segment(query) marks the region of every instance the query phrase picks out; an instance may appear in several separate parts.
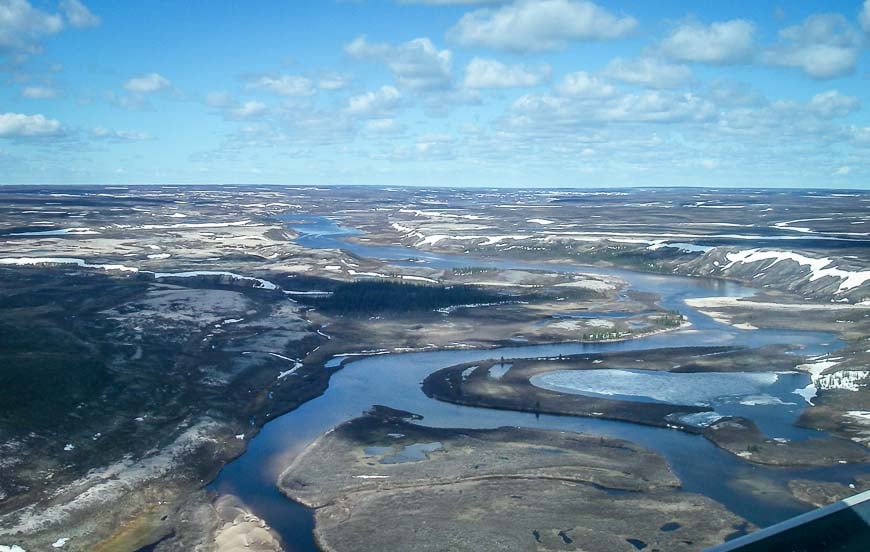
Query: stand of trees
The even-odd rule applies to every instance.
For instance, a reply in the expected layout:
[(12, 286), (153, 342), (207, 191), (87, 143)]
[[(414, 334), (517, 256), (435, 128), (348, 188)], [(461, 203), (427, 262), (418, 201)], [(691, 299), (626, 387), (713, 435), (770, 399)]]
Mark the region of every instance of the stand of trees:
[(417, 310), (431, 310), (456, 305), (490, 303), (505, 300), (502, 296), (488, 292), (472, 286), (439, 286), (403, 283), (380, 280), (351, 282), (337, 285), (330, 297), (317, 298), (313, 297), (304, 299), (308, 303), (326, 312), (343, 313), (366, 313)]

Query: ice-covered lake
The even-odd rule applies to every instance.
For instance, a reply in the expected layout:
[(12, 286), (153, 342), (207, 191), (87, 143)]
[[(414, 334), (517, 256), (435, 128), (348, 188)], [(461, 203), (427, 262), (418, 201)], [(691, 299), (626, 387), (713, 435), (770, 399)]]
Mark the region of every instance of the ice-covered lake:
[(652, 402), (682, 405), (694, 405), (707, 406), (719, 400), (761, 395), (779, 379), (778, 374), (771, 372), (745, 373), (708, 372), (704, 373), (677, 373), (630, 369), (601, 369), (597, 370), (565, 370), (549, 372), (533, 376), (530, 381), (535, 386), (553, 391), (590, 396), (604, 396), (642, 402)]
[(797, 427), (794, 423), (806, 405), (800, 393), (810, 381), (810, 376), (802, 372), (726, 372), (680, 373), (627, 369), (565, 370), (544, 373), (531, 377), (530, 382), (535, 386), (553, 391), (593, 397), (634, 401), (711, 407), (712, 411), (700, 416), (681, 418), (682, 422), (703, 427), (725, 416), (739, 416), (753, 420), (768, 437), (798, 440), (822, 436), (819, 432)]

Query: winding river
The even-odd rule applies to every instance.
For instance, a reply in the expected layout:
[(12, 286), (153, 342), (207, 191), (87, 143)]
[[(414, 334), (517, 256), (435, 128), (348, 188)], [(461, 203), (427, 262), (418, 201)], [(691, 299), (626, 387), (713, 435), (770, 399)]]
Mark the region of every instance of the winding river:
[[(726, 281), (641, 273), (618, 269), (530, 263), (435, 254), (399, 246), (370, 246), (340, 240), (359, 232), (341, 227), (325, 217), (287, 215), (283, 220), (300, 234), (296, 243), (311, 248), (341, 248), (360, 256), (438, 268), (477, 266), (555, 270), (617, 276), (627, 281), (631, 289), (658, 293), (662, 307), (680, 312), (693, 324), (688, 328), (623, 342), (583, 344), (575, 343), (377, 355), (349, 362), (332, 376), (326, 393), (269, 422), (249, 444), (246, 452), (225, 467), (208, 490), (234, 494), (281, 535), (287, 551), (315, 551), (312, 511), (280, 494), (275, 484), (282, 468), (319, 435), (377, 404), (421, 414), (424, 426), (493, 428), (503, 426), (518, 426), (589, 433), (630, 440), (662, 454), (687, 491), (706, 495), (759, 526), (769, 525), (810, 509), (780, 493), (769, 493), (766, 500), (734, 482), (750, 478), (772, 489), (784, 490), (788, 479), (801, 478), (848, 482), (857, 474), (866, 472), (866, 465), (847, 465), (824, 468), (797, 469), (756, 466), (722, 450), (701, 436), (674, 430), (600, 419), (544, 415), (460, 406), (425, 397), (419, 385), (428, 374), (450, 365), (501, 357), (508, 359), (689, 346), (737, 345), (755, 347), (771, 344), (799, 344), (801, 354), (822, 354), (842, 346), (833, 333), (774, 330), (741, 330), (715, 321), (685, 304), (684, 299), (715, 296), (746, 297), (756, 293), (753, 289)], [(795, 440), (826, 436), (819, 432), (795, 427), (792, 423), (804, 406), (803, 399), (794, 394), (794, 405), (752, 406), (728, 414), (750, 415), (767, 434)], [(789, 384), (807, 385), (807, 375), (795, 374)]]

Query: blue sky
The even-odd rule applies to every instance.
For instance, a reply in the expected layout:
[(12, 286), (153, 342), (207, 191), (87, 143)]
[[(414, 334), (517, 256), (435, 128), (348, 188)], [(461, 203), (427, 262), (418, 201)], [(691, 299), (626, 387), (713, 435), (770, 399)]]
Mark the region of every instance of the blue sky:
[(870, 187), (870, 0), (815, 2), (590, 2), (583, 0), (369, 0), (220, 1), (0, 0), (0, 184), (217, 184), (226, 183), (418, 185), (547, 187), (672, 186)]

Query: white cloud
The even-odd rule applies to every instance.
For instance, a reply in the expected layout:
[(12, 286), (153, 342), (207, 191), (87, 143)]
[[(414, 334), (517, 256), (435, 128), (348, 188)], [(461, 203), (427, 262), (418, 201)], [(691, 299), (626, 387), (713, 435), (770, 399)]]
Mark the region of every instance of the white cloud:
[(658, 91), (649, 91), (637, 94), (628, 94), (621, 97), (613, 104), (601, 109), (601, 120), (624, 121), (665, 122), (704, 121), (713, 119), (716, 114), (716, 109), (709, 101), (691, 93), (675, 94), (670, 94)]
[(61, 126), (59, 121), (47, 118), (43, 114), (28, 115), (16, 113), (0, 113), (0, 137), (33, 137), (57, 135), (61, 132)]
[(317, 82), (317, 87), (324, 90), (336, 90), (344, 88), (348, 85), (349, 81), (348, 76), (337, 73), (327, 73), (320, 77)]
[(709, 96), (717, 105), (730, 107), (739, 106), (747, 106), (763, 104), (765, 100), (761, 94), (746, 84), (725, 79), (717, 79), (710, 84), (709, 91)]
[(32, 99), (49, 99), (57, 96), (57, 91), (50, 87), (38, 86), (28, 86), (23, 88), (21, 92), (22, 96)]
[(865, 0), (862, 6), (862, 8), (859, 14), (859, 22), (862, 28), (866, 33), (870, 34), (870, 0)]
[(677, 94), (660, 91), (645, 91), (637, 94), (617, 94), (607, 97), (575, 97), (543, 95), (526, 95), (516, 100), (511, 107), (510, 124), (520, 127), (530, 126), (535, 127), (565, 128), (603, 123), (662, 123), (701, 122), (711, 120), (716, 116), (716, 108), (711, 102), (691, 93)]
[(304, 77), (288, 75), (271, 76), (267, 75), (265, 76), (257, 77), (247, 84), (247, 89), (260, 89), (269, 91), (284, 96), (310, 96), (315, 94), (314, 86), (311, 80)]
[(859, 98), (846, 96), (834, 90), (830, 90), (816, 95), (812, 97), (809, 103), (810, 109), (819, 116), (826, 119), (838, 117), (843, 117), (858, 110), (860, 106)]
[(99, 25), (101, 21), (99, 17), (95, 15), (84, 5), (78, 0), (61, 0), (59, 7), (64, 13), (71, 26), (79, 28), (95, 27)]
[(396, 147), (384, 157), (391, 161), (404, 161), (415, 160), (420, 161), (443, 160), (451, 159), (455, 158), (455, 149), (456, 141), (454, 137), (448, 134), (430, 133), (418, 136), (412, 145), (407, 145), (403, 144)]
[(632, 84), (640, 85), (652, 88), (672, 88), (680, 86), (691, 78), (691, 70), (685, 65), (669, 63), (665, 61), (647, 57), (630, 60), (625, 60), (621, 58), (616, 58), (611, 61), (603, 73), (611, 78)]
[(48, 13), (35, 8), (26, 0), (4, 0), (0, 6), (0, 52), (4, 49), (19, 50), (29, 53), (34, 53), (42, 50), (39, 41), (43, 38), (55, 34), (63, 28), (63, 21), (60, 15)]
[(385, 63), (396, 78), (400, 86), (416, 90), (427, 90), (448, 88), (451, 84), (451, 73), (452, 53), (448, 50), (438, 50), (429, 38), (418, 38), (397, 46), (382, 43), (378, 44), (369, 43), (363, 35), (344, 47), (345, 52), (353, 58)]
[(381, 43), (372, 44), (368, 42), (365, 36), (361, 35), (344, 47), (344, 52), (356, 59), (361, 59), (376, 60), (380, 61), (387, 57), (395, 48), (389, 44)]
[(780, 43), (762, 53), (761, 60), (770, 65), (799, 68), (812, 78), (827, 79), (850, 74), (854, 69), (862, 44), (860, 33), (841, 14), (821, 14), (810, 16), (800, 24), (782, 29), (779, 34)]
[(849, 174), (852, 172), (852, 168), (849, 166), (839, 166), (832, 174), (835, 176), (844, 176)]
[(685, 23), (673, 30), (661, 45), (662, 51), (671, 58), (685, 61), (715, 64), (730, 64), (748, 61), (751, 57), (754, 47), (755, 28), (753, 23), (740, 19), (704, 25), (696, 22)]
[(262, 102), (256, 101), (246, 101), (239, 106), (231, 109), (228, 111), (228, 115), (232, 118), (239, 119), (247, 119), (256, 117), (263, 114), (268, 110), (267, 105)]
[(401, 101), (401, 94), (395, 87), (389, 86), (383, 86), (377, 91), (370, 91), (364, 94), (351, 97), (348, 102), (347, 111), (350, 114), (362, 117), (379, 118), (388, 118), (399, 105)]
[(373, 119), (366, 122), (366, 130), (374, 133), (383, 134), (394, 134), (402, 132), (405, 127), (394, 119), (390, 118), (382, 118), (378, 119)]
[(565, 75), (562, 80), (556, 87), (556, 91), (563, 96), (594, 98), (603, 98), (612, 96), (616, 93), (616, 89), (599, 77), (592, 76), (585, 72), (580, 71)]
[(539, 51), (565, 48), (569, 41), (613, 39), (624, 36), (637, 27), (637, 21), (631, 17), (617, 16), (593, 3), (585, 0), (517, 0), (512, 3), (498, 8), (482, 9), (465, 14), (447, 34), (451, 39), (466, 47), (479, 46), (515, 51)]
[(474, 57), (466, 67), (464, 83), (466, 87), (479, 89), (490, 88), (512, 88), (536, 86), (550, 76), (550, 66), (529, 67), (522, 65), (507, 65), (497, 60)]
[(146, 94), (155, 92), (169, 87), (171, 83), (168, 79), (157, 73), (150, 73), (144, 75), (138, 76), (130, 79), (124, 84), (124, 88), (130, 92), (137, 94)]
[(152, 138), (149, 134), (135, 131), (115, 130), (108, 129), (104, 127), (96, 127), (91, 131), (91, 135), (95, 138), (103, 140), (119, 142), (127, 142), (147, 140)]
[(445, 134), (430, 133), (418, 137), (415, 147), (415, 151), (420, 156), (431, 157), (440, 157), (442, 158), (451, 157), (453, 153), (453, 145), (455, 141), (451, 135)]

